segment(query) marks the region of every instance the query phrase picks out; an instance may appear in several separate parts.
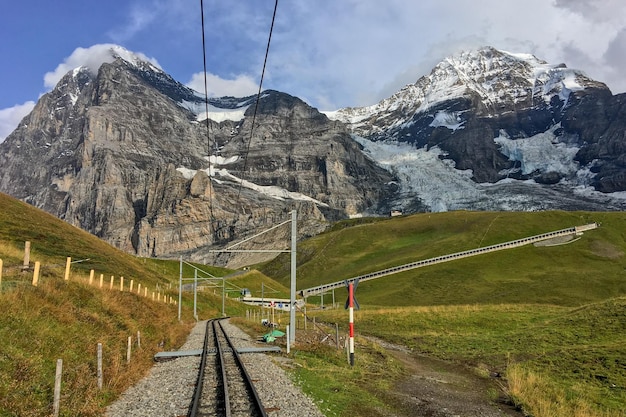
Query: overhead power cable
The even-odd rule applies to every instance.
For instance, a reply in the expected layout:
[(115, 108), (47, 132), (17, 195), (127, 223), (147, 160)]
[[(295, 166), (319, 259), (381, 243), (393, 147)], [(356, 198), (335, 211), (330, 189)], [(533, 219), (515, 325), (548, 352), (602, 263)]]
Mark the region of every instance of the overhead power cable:
[(241, 176), (237, 197), (237, 201), (239, 205), (241, 192), (244, 179), (243, 177), (245, 174), (247, 169), (248, 155), (250, 149), (258, 107), (262, 90), (262, 86), (268, 58), (273, 29), (275, 21), (278, 3), (278, 0), (275, 0), (275, 4), (268, 38), (263, 66), (261, 74), (258, 92), (257, 94), (250, 133), (244, 157), (244, 164)]
[[(212, 191), (211, 152), (210, 123), (208, 115), (209, 104), (207, 80), (206, 45), (203, 0), (200, 0), (201, 13), (202, 35), (203, 60), (204, 78), (205, 108), (206, 117), (207, 151), (209, 167), (209, 180), (210, 184), (209, 197), (211, 224), (212, 233), (215, 235), (216, 231), (213, 224), (215, 219), (213, 212)], [(250, 132), (250, 136), (247, 143), (244, 155), (244, 164), (237, 194), (237, 206), (239, 206), (241, 198), (241, 191), (244, 179), (243, 177), (247, 169), (248, 157), (254, 130), (262, 88), (269, 52), (278, 3), (278, 0), (275, 0), (275, 2), (265, 55), (255, 105)]]
[(212, 196), (213, 192), (212, 179), (212, 171), (211, 156), (210, 135), (209, 106), (208, 94), (207, 77), (206, 48), (204, 14), (203, 0), (200, 0), (201, 14), (202, 38), (203, 61), (204, 77), (205, 110), (206, 119), (205, 120), (207, 145), (208, 174), (209, 178), (209, 199), (210, 223), (211, 233), (215, 234), (214, 222), (215, 218), (213, 212), (213, 200)]

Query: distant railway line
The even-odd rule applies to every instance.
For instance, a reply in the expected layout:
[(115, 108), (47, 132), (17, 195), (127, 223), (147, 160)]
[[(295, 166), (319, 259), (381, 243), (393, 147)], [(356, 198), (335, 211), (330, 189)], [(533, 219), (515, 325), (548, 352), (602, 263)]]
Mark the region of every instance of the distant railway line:
[(580, 226), (577, 226), (533, 236), (489, 246), (436, 257), (390, 268), (375, 272), (354, 277), (344, 280), (300, 290), (300, 295), (304, 298), (336, 289), (345, 287), (347, 283), (356, 282), (361, 282), (376, 279), (390, 275), (422, 267), (493, 252), (517, 247), (566, 236), (575, 236), (580, 235), (584, 232), (598, 227), (598, 223), (592, 223)]

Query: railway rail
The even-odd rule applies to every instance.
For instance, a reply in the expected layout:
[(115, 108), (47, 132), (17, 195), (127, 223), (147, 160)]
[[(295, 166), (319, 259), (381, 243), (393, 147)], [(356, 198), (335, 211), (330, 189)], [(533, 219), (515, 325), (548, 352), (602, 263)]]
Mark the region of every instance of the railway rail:
[(231, 417), (267, 417), (266, 411), (261, 402), (258, 394), (237, 350), (233, 345), (222, 325), (220, 319), (207, 321), (203, 348), (194, 395), (188, 413), (188, 417), (220, 416)]

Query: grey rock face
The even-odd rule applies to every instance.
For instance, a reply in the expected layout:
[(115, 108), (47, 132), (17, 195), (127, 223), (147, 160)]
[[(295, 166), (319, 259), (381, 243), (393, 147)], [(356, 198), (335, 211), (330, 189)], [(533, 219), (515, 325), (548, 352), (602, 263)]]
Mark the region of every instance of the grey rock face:
[[(107, 241), (121, 249), (142, 256), (175, 257), (232, 266), (258, 262), (272, 255), (254, 254), (235, 255), (213, 252), (290, 219), (290, 210), (297, 209), (299, 237), (322, 232), (329, 222), (351, 216), (388, 214), (393, 208), (408, 212), (459, 209), (492, 210), (618, 210), (626, 208), (624, 201), (599, 193), (581, 195), (573, 191), (579, 180), (603, 193), (626, 190), (626, 95), (613, 96), (606, 86), (562, 65), (550, 65), (529, 55), (517, 55), (485, 48), (443, 60), (431, 73), (374, 106), (340, 110), (330, 119), (294, 96), (266, 90), (257, 104), (255, 97), (209, 99), (209, 118), (203, 117), (205, 99), (146, 62), (118, 60), (101, 66), (97, 73), (81, 68), (68, 73), (53, 91), (43, 96), (30, 114), (0, 146), (0, 190), (35, 205)], [(290, 241), (288, 225), (236, 247), (240, 249), (287, 249)], [(378, 159), (375, 144), (413, 145), (405, 147), (415, 158), (401, 158), (386, 165)], [(523, 156), (534, 149), (518, 145), (532, 141), (544, 147), (539, 153)], [(533, 186), (507, 180), (533, 180)], [(401, 169), (389, 169), (395, 162)]]
[[(623, 95), (614, 96), (604, 84), (590, 79), (580, 71), (568, 69), (564, 64), (550, 65), (530, 55), (510, 54), (489, 47), (444, 59), (431, 73), (374, 106), (363, 108), (347, 108), (336, 112), (333, 117), (350, 125), (352, 132), (371, 141), (389, 143), (410, 143), (417, 149), (440, 148), (446, 160), (452, 160), (457, 170), (471, 170), (472, 180), (477, 184), (493, 184), (503, 179), (530, 180), (545, 186), (557, 185), (563, 178), (574, 183), (584, 170), (588, 170), (594, 175), (590, 183), (598, 191), (606, 193), (626, 190), (626, 117)], [(515, 141), (538, 137), (548, 132), (555, 148), (565, 146), (578, 149), (574, 159), (580, 166), (579, 172), (564, 172), (548, 168), (526, 169), (520, 165), (519, 156), (507, 154), (497, 139), (502, 137)], [(565, 190), (562, 186), (552, 189), (560, 194)]]
[[(342, 124), (334, 122), (294, 97), (274, 91), (265, 92), (259, 104), (252, 133), (252, 105), (242, 121), (197, 122), (195, 114), (180, 105), (181, 101), (202, 102), (193, 92), (164, 74), (119, 60), (101, 65), (97, 76), (84, 69), (69, 73), (54, 90), (43, 97), (32, 112), (0, 146), (0, 190), (24, 200), (100, 237), (121, 249), (142, 256), (175, 256), (183, 254), (194, 259), (207, 261), (214, 257), (206, 249), (219, 247), (289, 219), (291, 209), (298, 210), (300, 236), (323, 231), (329, 221), (368, 211), (374, 213), (382, 209), (391, 175), (365, 158)], [(274, 233), (260, 238), (264, 245), (287, 247), (289, 234)], [(224, 170), (208, 161), (209, 146), (222, 159), (238, 160)], [(233, 108), (243, 100), (227, 99), (216, 103)], [(207, 174), (209, 169), (217, 169), (212, 182)], [(220, 261), (226, 264), (228, 255), (220, 255)], [(268, 194), (268, 186), (276, 187)], [(286, 196), (276, 196), (278, 190)]]

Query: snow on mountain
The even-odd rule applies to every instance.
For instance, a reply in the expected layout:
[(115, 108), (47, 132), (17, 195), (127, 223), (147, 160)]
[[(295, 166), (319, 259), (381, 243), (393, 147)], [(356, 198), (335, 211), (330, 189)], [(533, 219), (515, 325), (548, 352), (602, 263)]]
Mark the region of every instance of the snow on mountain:
[(455, 169), (453, 161), (439, 158), (444, 153), (438, 148), (434, 147), (428, 150), (425, 148), (417, 149), (410, 144), (377, 142), (370, 141), (364, 138), (354, 135), (354, 139), (363, 146), (364, 152), (381, 166), (387, 169), (399, 179), (400, 197), (394, 209), (409, 210), (406, 205), (411, 204), (411, 196), (418, 195), (422, 203), (432, 211), (436, 212), (460, 209), (469, 202), (484, 199), (484, 193), (479, 185), (471, 181), (471, 171), (463, 171)]
[[(208, 158), (204, 157), (210, 162), (210, 167), (202, 170), (215, 181), (219, 183), (226, 181), (234, 182), (235, 183), (264, 195), (280, 200), (288, 199), (292, 200), (309, 201), (314, 203), (319, 206), (325, 207), (329, 207), (327, 204), (298, 192), (292, 192), (277, 186), (262, 186), (236, 176), (230, 173), (227, 168), (221, 168), (239, 161), (239, 156), (232, 156), (227, 158), (212, 155)], [(192, 179), (198, 171), (184, 167), (180, 167), (176, 169), (187, 179)], [(218, 174), (222, 179), (217, 179)]]
[(240, 121), (244, 118), (245, 112), (251, 104), (243, 103), (241, 107), (233, 108), (224, 108), (209, 104), (207, 107), (204, 102), (197, 102), (183, 101), (178, 105), (189, 110), (196, 115), (196, 119), (198, 122), (206, 120), (207, 118), (219, 123), (227, 120), (234, 121)]
[(456, 112), (438, 111), (434, 116), (433, 120), (430, 124), (429, 127), (445, 127), (453, 131), (464, 128), (464, 124), (465, 122), (461, 119), (460, 114), (462, 112)]
[(577, 206), (571, 190), (579, 197), (607, 201), (607, 205), (620, 206), (624, 204), (618, 194), (599, 198), (591, 186), (594, 175), (588, 166), (581, 166), (575, 159), (582, 146), (574, 133), (565, 133), (559, 119), (572, 94), (590, 87), (604, 89), (604, 85), (588, 78), (580, 71), (568, 68), (563, 64), (548, 64), (532, 55), (507, 52), (487, 47), (445, 58), (430, 73), (373, 106), (350, 108), (324, 113), (331, 119), (347, 123), (367, 155), (398, 178), (401, 198), (392, 203), (399, 209), (442, 211), (460, 209), (533, 210), (560, 205), (567, 207)]
[[(593, 175), (585, 167), (576, 171), (573, 180), (565, 180), (555, 187), (549, 187), (530, 180), (521, 181), (510, 178), (504, 179), (494, 184), (488, 183), (479, 184), (471, 180), (471, 170), (458, 170), (451, 159), (442, 159), (446, 153), (436, 147), (418, 149), (409, 144), (390, 142), (374, 142), (355, 135), (352, 137), (363, 146), (364, 153), (395, 175), (399, 182), (400, 193), (392, 208), (405, 212), (414, 212), (416, 195), (423, 209), (434, 212), (441, 212), (457, 210), (534, 211), (559, 208), (574, 210), (578, 209), (589, 210), (591, 206), (598, 210), (613, 210), (626, 208), (626, 193), (621, 192), (606, 194), (595, 191), (589, 184)], [(540, 167), (548, 167), (545, 169), (570, 171), (576, 168), (576, 163), (567, 158), (574, 150), (558, 144), (549, 145), (549, 134), (542, 134), (513, 146), (511, 155), (524, 161), (525, 169), (536, 169)], [(509, 139), (501, 137), (502, 146), (510, 146)], [(556, 147), (558, 155), (551, 155)]]
[(351, 125), (355, 128), (361, 127), (365, 120), (375, 117), (380, 120), (398, 111), (408, 115), (427, 112), (431, 108), (445, 101), (467, 96), (471, 93), (477, 94), (486, 105), (493, 107), (501, 103), (516, 103), (541, 95), (547, 103), (554, 94), (566, 101), (571, 92), (583, 89), (584, 83), (591, 81), (580, 71), (566, 68), (564, 64), (552, 65), (540, 60), (529, 54), (515, 54), (486, 47), (478, 50), (465, 52), (445, 59), (434, 68), (429, 75), (422, 77), (415, 83), (406, 86), (390, 97), (374, 105), (360, 108), (348, 108), (325, 113), (329, 118), (342, 121)]
[(512, 161), (519, 162), (519, 167), (514, 168), (515, 171), (519, 171), (523, 174), (529, 174), (536, 171), (547, 172), (556, 172), (568, 176), (576, 173), (580, 167), (574, 159), (580, 148), (577, 146), (559, 142), (555, 135), (555, 131), (561, 128), (559, 123), (547, 131), (527, 138), (512, 140), (505, 131), (501, 131), (499, 136), (493, 140), (500, 146), (500, 151)]

